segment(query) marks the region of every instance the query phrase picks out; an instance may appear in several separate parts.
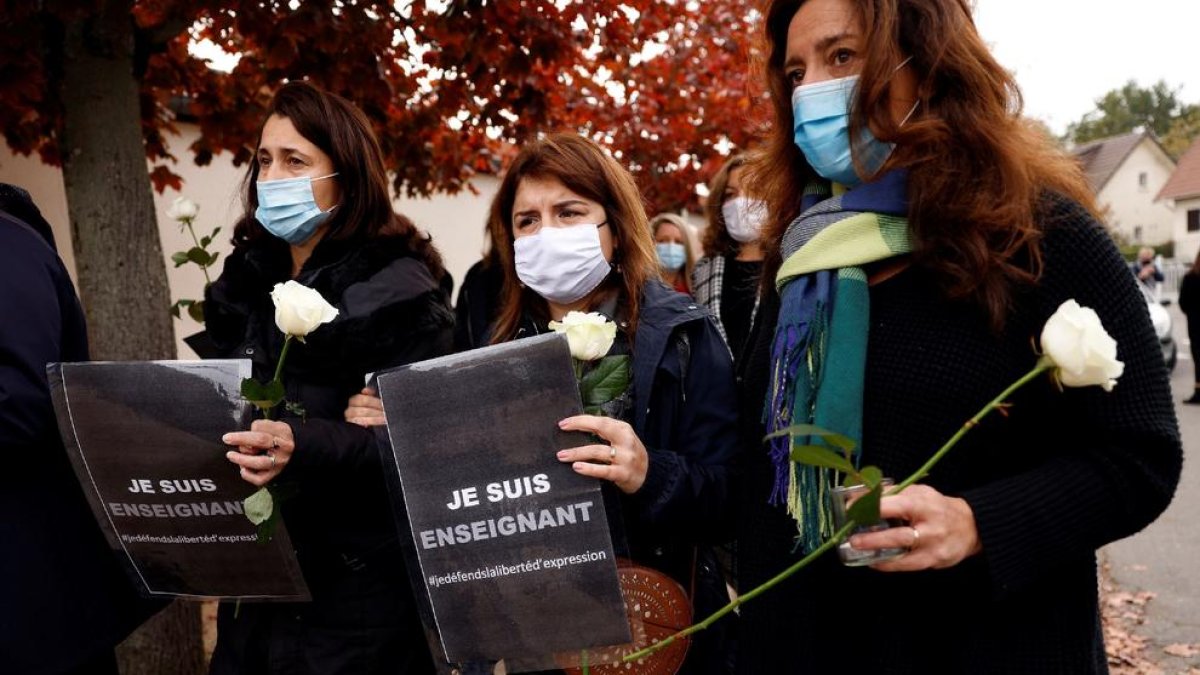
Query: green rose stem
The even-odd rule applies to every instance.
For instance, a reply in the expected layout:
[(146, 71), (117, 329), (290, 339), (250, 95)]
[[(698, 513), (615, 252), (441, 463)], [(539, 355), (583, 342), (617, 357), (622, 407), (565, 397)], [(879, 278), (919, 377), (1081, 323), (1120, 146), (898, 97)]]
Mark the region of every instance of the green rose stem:
[[(194, 232), (192, 223), (193, 219), (192, 218), (182, 219), (197, 248), (202, 248), (199, 241)], [(206, 281), (205, 288), (211, 285), (211, 280), (208, 271), (207, 272), (208, 264), (200, 265)]]
[[(852, 520), (822, 545), (763, 584), (741, 595), (700, 622), (684, 629), (652, 645), (623, 657), (622, 662), (632, 662), (646, 657), (664, 648), (676, 640), (693, 634), (707, 628), (738, 607), (761, 595), (809, 564), (815, 559), (833, 548), (858, 525)], [(1042, 356), (1034, 367), (987, 404), (961, 427), (926, 463), (887, 494), (895, 495), (923, 478), (965, 434), (978, 425), (991, 411), (1005, 408), (1005, 400), (1021, 387), (1056, 366), (1048, 357)]]
[[(285, 340), (277, 365), (272, 382), (275, 383), (281, 383), (282, 371), (289, 349), (294, 337), (288, 334)], [(271, 419), (272, 411), (273, 407), (263, 409), (264, 419)]]

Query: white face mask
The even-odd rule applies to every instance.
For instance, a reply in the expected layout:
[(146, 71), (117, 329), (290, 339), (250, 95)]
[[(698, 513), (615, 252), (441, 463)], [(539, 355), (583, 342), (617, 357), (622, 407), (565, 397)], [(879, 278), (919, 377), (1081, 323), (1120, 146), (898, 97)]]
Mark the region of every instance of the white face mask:
[(733, 239), (741, 243), (746, 243), (758, 240), (767, 215), (766, 203), (761, 200), (744, 197), (736, 197), (726, 201), (722, 207), (722, 213), (727, 231)]
[(548, 301), (562, 305), (574, 303), (584, 298), (603, 282), (612, 268), (603, 255), (598, 229), (601, 225), (586, 224), (567, 227), (543, 227), (535, 234), (514, 240), (515, 263), (518, 279)]

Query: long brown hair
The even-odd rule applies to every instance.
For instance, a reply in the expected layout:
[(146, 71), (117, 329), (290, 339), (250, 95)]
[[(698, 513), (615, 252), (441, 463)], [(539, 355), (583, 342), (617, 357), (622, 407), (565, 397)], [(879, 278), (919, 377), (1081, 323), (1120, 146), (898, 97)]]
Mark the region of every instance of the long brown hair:
[(525, 146), (508, 169), (492, 202), (489, 218), (492, 240), (503, 267), (504, 281), (492, 342), (499, 343), (516, 337), (523, 316), (527, 314), (540, 321), (549, 317), (546, 301), (530, 289), (523, 287), (517, 276), (514, 259), (513, 208), (520, 182), (525, 178), (556, 179), (573, 192), (602, 205), (614, 239), (613, 263), (615, 270), (590, 297), (596, 300), (615, 288), (629, 309), (630, 336), (636, 331), (642, 291), (648, 282), (661, 276), (642, 198), (631, 175), (596, 144), (576, 134), (558, 133)]
[[(440, 255), (427, 236), (420, 233), (410, 219), (395, 213), (392, 207), (386, 170), (380, 145), (368, 119), (360, 109), (348, 100), (304, 82), (290, 82), (279, 88), (259, 129), (259, 142), (268, 117), (276, 115), (289, 119), (300, 135), (318, 147), (331, 158), (341, 191), (341, 201), (329, 218), (326, 239), (335, 240), (362, 238), (394, 237), (404, 242), (405, 247), (425, 263), (436, 278), (441, 278), (445, 273)], [(243, 247), (265, 239), (274, 239), (253, 216), (258, 205), (256, 184), (259, 173), (259, 162), (252, 161), (243, 182), (244, 215), (236, 226), (233, 239), (235, 247)]]
[(705, 200), (705, 212), (707, 224), (702, 239), (704, 255), (708, 257), (724, 256), (738, 251), (740, 244), (729, 234), (723, 214), (724, 194), (730, 180), (730, 176), (734, 170), (746, 165), (746, 154), (738, 154), (727, 160), (713, 176), (708, 185), (708, 194)]
[[(1093, 196), (1077, 164), (1021, 118), (1022, 99), (1014, 78), (994, 59), (975, 28), (967, 0), (852, 0), (863, 28), (863, 66), (850, 117), (850, 138), (857, 138), (868, 123), (879, 139), (896, 143), (898, 148), (881, 170), (908, 168), (909, 223), (915, 243), (914, 263), (934, 272), (948, 298), (970, 298), (986, 311), (994, 327), (1001, 328), (1015, 286), (1035, 282), (1041, 272), (1041, 199), (1048, 190), (1069, 197), (1096, 214)], [(788, 224), (798, 215), (805, 184), (818, 178), (793, 141), (792, 89), (783, 70), (789, 24), (805, 0), (772, 0), (766, 12), (765, 78), (775, 117), (762, 159), (753, 169), (755, 185), (766, 195), (771, 215), (763, 237), (767, 257), (763, 284), (771, 284), (780, 262), (779, 242)], [(908, 66), (916, 74), (919, 109), (902, 129), (893, 118), (889, 106), (893, 71), (910, 55)]]

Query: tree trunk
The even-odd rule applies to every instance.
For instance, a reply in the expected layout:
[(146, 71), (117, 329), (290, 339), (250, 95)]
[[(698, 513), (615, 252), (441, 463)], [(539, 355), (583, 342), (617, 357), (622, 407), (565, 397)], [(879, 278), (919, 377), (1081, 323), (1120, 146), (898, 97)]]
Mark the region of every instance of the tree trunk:
[[(62, 78), (63, 125), (63, 171), (80, 294), (87, 319), (92, 359), (100, 360), (174, 359), (175, 355), (168, 286), (140, 126), (139, 91), (133, 72), (133, 36), (132, 1), (102, 0), (96, 13), (66, 24)], [(162, 674), (198, 675), (202, 670), (199, 604), (176, 602), (135, 632), (118, 650), (123, 674), (129, 675)]]
[(139, 89), (133, 74), (133, 36), (132, 1), (103, 0), (97, 13), (71, 22), (66, 27), (62, 99), (64, 108), (63, 171), (80, 294), (86, 314), (92, 358), (99, 360), (138, 360), (175, 358), (168, 285), (140, 126)]

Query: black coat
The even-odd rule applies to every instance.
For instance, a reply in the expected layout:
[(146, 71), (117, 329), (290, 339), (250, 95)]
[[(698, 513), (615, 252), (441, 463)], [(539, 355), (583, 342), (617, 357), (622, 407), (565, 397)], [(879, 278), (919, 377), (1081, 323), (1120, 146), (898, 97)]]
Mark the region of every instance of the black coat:
[(111, 649), (159, 605), (140, 602), (95, 521), (68, 460), (57, 429), (45, 371), (47, 362), (86, 361), (88, 356), (84, 318), (69, 277), (50, 240), (6, 212), (0, 210), (0, 443), (5, 465), (0, 472), (0, 670), (6, 673), (56, 673), (75, 667)]
[[(733, 502), (731, 491), (733, 465), (738, 448), (736, 392), (731, 355), (710, 312), (690, 298), (654, 281), (645, 288), (633, 345), (633, 427), (650, 455), (646, 479), (639, 492), (625, 498), (624, 518), (634, 559), (671, 574), (693, 593), (694, 620), (700, 620), (730, 601), (711, 546), (732, 538)], [(732, 619), (695, 635), (682, 673), (689, 675), (725, 673), (729, 656)]]
[[(290, 347), (283, 375), (288, 400), (303, 404), (308, 419), (281, 415), (293, 428), (297, 449), (276, 481), (296, 484), (299, 492), (283, 505), (283, 516), (314, 600), (310, 603), (243, 605), (238, 618), (231, 606), (223, 606), (219, 620), (219, 640), (212, 666), (213, 673), (424, 673), (431, 669), (398, 546), (397, 532), (377, 450), (353, 439), (367, 431), (341, 421), (348, 398), (363, 388), (368, 373), (441, 355), (450, 351), (453, 319), (444, 291), (425, 264), (408, 253), (400, 241), (381, 239), (372, 241), (321, 241), (295, 280), (314, 289), (339, 310), (337, 318)], [(207, 330), (222, 356), (252, 359), (257, 379), (271, 378), (285, 338), (275, 325), (271, 289), (290, 277), (291, 261), (287, 246), (273, 239), (235, 251), (206, 295)]]
[[(303, 404), (308, 419), (341, 422), (348, 399), (365, 385), (365, 377), (372, 372), (440, 355), (449, 352), (453, 318), (442, 290), (423, 262), (408, 255), (399, 242), (386, 239), (372, 242), (322, 241), (294, 281), (313, 288), (340, 311), (334, 321), (313, 331), (304, 343), (292, 342), (283, 375), (288, 400)], [(319, 558), (321, 565), (344, 554), (352, 556), (377, 547), (384, 539), (395, 539), (378, 453), (361, 451), (345, 444), (332, 443), (297, 450), (278, 480), (298, 482), (301, 493), (284, 508), (285, 521), (301, 558)], [(275, 325), (271, 289), (290, 277), (291, 258), (286, 247), (272, 240), (231, 254), (221, 276), (206, 291), (206, 328), (222, 357), (252, 359), (255, 377), (265, 381), (271, 378), (285, 338)], [(306, 424), (285, 411), (281, 416), (302, 428)]]
[[(1080, 205), (1056, 198), (1044, 207), (1043, 273), (1037, 285), (1017, 292), (1003, 331), (995, 332), (975, 305), (946, 300), (937, 279), (926, 268), (912, 267), (870, 288), (870, 320), (864, 400), (862, 459), (899, 480), (911, 474), (985, 404), (1035, 365), (1034, 341), (1051, 314), (1068, 298), (1095, 310), (1114, 339), (1125, 371), (1111, 393), (1094, 387), (1058, 390), (1047, 375), (1013, 394), (1007, 415), (992, 414), (973, 430), (922, 481), (948, 496), (962, 498), (971, 507), (983, 551), (948, 569), (895, 574), (841, 566), (831, 552), (742, 608), (738, 666), (741, 673), (977, 673), (1078, 674), (1107, 672), (1098, 608), (1095, 549), (1143, 529), (1169, 504), (1180, 475), (1182, 449), (1163, 360), (1143, 300), (1109, 236)], [(794, 543), (796, 525), (781, 507), (767, 504), (774, 476), (763, 441), (762, 406), (770, 381), (769, 353), (779, 301), (773, 292), (762, 303), (763, 327), (757, 331), (751, 356), (741, 364), (747, 480), (739, 514), (739, 590), (745, 593), (799, 559)]]
[(499, 305), (500, 292), (503, 284), (503, 274), (500, 264), (485, 258), (475, 263), (467, 272), (459, 291), (455, 308), (456, 318), (454, 336), (454, 351), (462, 351), (482, 347), (487, 344), (488, 328), (494, 318)]

